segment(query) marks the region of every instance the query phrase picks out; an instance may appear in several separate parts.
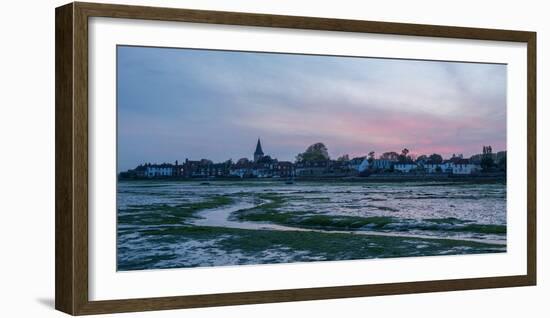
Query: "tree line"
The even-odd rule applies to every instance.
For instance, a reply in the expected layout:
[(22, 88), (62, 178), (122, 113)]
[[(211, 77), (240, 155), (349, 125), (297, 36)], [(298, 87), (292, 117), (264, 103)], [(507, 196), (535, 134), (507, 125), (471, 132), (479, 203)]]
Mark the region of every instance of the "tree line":
[[(394, 151), (385, 152), (380, 155), (378, 159), (402, 163), (429, 162), (436, 164), (440, 164), (443, 163), (444, 159), (442, 155), (435, 153), (428, 155), (423, 154), (418, 156), (411, 154), (409, 148), (403, 148), (400, 154)], [(300, 162), (323, 161), (330, 160), (328, 149), (324, 143), (320, 142), (310, 145), (303, 153), (299, 153), (296, 157), (296, 162)], [(506, 170), (506, 156), (500, 158), (498, 162), (495, 162), (491, 146), (483, 146), (480, 163), (481, 168), (486, 171), (496, 168), (502, 170)], [(373, 163), (376, 158), (376, 154), (374, 151), (370, 151), (366, 157), (369, 163)], [(348, 161), (351, 159), (347, 153), (335, 159), (338, 161)], [(462, 159), (461, 155), (457, 156), (453, 154), (453, 158), (457, 157)]]

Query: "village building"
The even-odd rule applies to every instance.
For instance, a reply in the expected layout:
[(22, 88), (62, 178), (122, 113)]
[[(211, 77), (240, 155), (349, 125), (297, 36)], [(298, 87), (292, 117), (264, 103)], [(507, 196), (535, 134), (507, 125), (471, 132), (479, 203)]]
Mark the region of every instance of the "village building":
[(428, 160), (421, 164), (421, 165), (424, 169), (425, 172), (430, 174), (435, 173), (439, 173), (443, 172), (442, 164), (434, 161), (430, 161)]
[(295, 176), (320, 176), (326, 174), (329, 167), (329, 160), (319, 160), (315, 161), (309, 161), (297, 162), (295, 165)]
[(361, 157), (357, 157), (353, 158), (348, 162), (349, 168), (360, 172), (366, 169), (361, 170), (363, 166), (364, 167), (363, 163), (367, 160), (365, 156)]
[(207, 163), (203, 161), (199, 161), (191, 160), (186, 159), (183, 169), (184, 176), (189, 178), (194, 177), (205, 177), (206, 175), (207, 167), (206, 169)]
[(427, 161), (420, 165), (424, 170), (424, 172), (430, 174), (437, 173), (441, 173), (462, 175), (473, 174), (479, 172), (481, 168), (479, 164), (472, 163), (470, 160), (459, 157), (454, 157), (442, 163), (438, 163), (431, 161)]
[(288, 161), (279, 161), (270, 157), (269, 155), (265, 155), (262, 149), (260, 138), (258, 140), (255, 151), (253, 155), (254, 161), (250, 161), (245, 158), (240, 159), (237, 163), (232, 165), (227, 172), (229, 176), (243, 178), (288, 178), (294, 176), (294, 165)]
[(173, 175), (173, 166), (170, 164), (164, 163), (159, 165), (157, 164), (148, 164), (145, 168), (145, 176), (150, 177), (169, 177)]
[(356, 167), (355, 169), (360, 173), (365, 171), (371, 167), (371, 162), (366, 158), (364, 158), (361, 163), (361, 164)]
[(453, 162), (451, 162), (450, 170), (451, 169), (453, 174), (467, 175), (478, 172), (481, 170), (481, 166), (476, 164), (472, 164), (468, 159), (459, 159), (461, 160), (456, 160)]
[(146, 175), (146, 167), (144, 165), (140, 165), (136, 169), (132, 170), (136, 177), (145, 177)]
[(256, 149), (253, 156), (254, 160), (254, 162), (258, 162), (264, 155), (261, 144), (260, 139), (259, 137), (256, 145)]
[(371, 168), (377, 170), (387, 170), (391, 169), (392, 165), (393, 165), (394, 161), (386, 159), (374, 159), (372, 163), (372, 164)]
[(248, 177), (248, 174), (250, 170), (246, 167), (242, 166), (234, 166), (230, 168), (229, 174), (230, 176), (235, 177), (243, 178)]
[[(273, 168), (277, 161), (276, 159), (273, 159), (269, 156), (263, 156), (254, 162), (252, 170), (252, 175), (259, 178), (268, 178), (273, 176)], [(257, 152), (256, 150), (255, 155), (256, 157)], [(260, 149), (261, 151), (261, 147), (260, 145)]]
[(293, 165), (291, 162), (287, 161), (278, 161), (280, 162), (276, 162), (273, 166), (273, 177), (280, 178), (287, 178), (292, 177), (294, 176), (294, 172)]
[(230, 160), (219, 163), (215, 163), (207, 159), (195, 160), (186, 160), (180, 164), (177, 160), (172, 164), (154, 164), (146, 163), (119, 174), (119, 178), (229, 178), (233, 177), (242, 178), (276, 178), (311, 177), (344, 177), (367, 176), (373, 173), (392, 173), (421, 175), (426, 174), (471, 175), (477, 174), (482, 171), (480, 157), (489, 155), (499, 166), (492, 171), (505, 171), (506, 165), (506, 151), (502, 151), (495, 154), (487, 151), (488, 147), (484, 147), (485, 154), (472, 156), (467, 160), (461, 155), (453, 155), (450, 159), (440, 162), (424, 158), (415, 162), (411, 160), (399, 162), (395, 159), (378, 159), (363, 157), (356, 157), (350, 160), (343, 156), (337, 160), (327, 159), (323, 160), (301, 161), (293, 163), (289, 161), (281, 161), (264, 154), (260, 138), (258, 138), (252, 161), (247, 158), (241, 158), (235, 164)]
[(396, 171), (398, 171), (404, 173), (409, 173), (412, 171), (417, 169), (418, 167), (419, 166), (415, 163), (410, 162), (407, 162), (403, 163), (396, 163), (393, 165), (393, 169)]

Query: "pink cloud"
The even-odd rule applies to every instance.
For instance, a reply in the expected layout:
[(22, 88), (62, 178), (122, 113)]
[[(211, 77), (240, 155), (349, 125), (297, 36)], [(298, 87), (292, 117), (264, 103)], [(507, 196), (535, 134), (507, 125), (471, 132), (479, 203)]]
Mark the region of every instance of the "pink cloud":
[[(505, 150), (505, 123), (489, 123), (484, 119), (472, 115), (450, 118), (427, 113), (400, 112), (379, 110), (375, 111), (370, 110), (367, 114), (354, 113), (346, 109), (346, 111), (321, 112), (299, 116), (293, 113), (285, 114), (278, 114), (276, 118), (247, 118), (244, 122), (250, 123), (254, 128), (272, 134), (280, 135), (282, 139), (279, 143), (295, 147), (301, 144), (304, 148), (311, 143), (321, 141), (325, 142), (334, 157), (343, 153), (355, 155), (364, 155), (373, 149), (379, 153), (387, 151), (400, 151), (404, 146), (416, 154), (424, 154), (439, 153), (445, 156), (461, 153), (465, 155), (471, 155), (480, 152), (483, 145), (490, 144), (496, 149)], [(288, 136), (287, 140), (282, 136)]]

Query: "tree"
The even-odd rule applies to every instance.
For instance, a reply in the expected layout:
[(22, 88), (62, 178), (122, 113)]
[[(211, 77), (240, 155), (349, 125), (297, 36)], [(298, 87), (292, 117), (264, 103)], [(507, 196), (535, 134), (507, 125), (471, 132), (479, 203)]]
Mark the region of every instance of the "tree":
[(489, 146), (483, 146), (483, 155), (492, 155), (492, 148), (489, 144)]
[(249, 163), (249, 159), (247, 158), (242, 158), (238, 160), (236, 164), (239, 165), (245, 165)]
[(480, 164), (482, 168), (483, 171), (488, 171), (495, 165), (492, 153), (492, 147), (490, 146), (483, 146), (483, 151), (482, 158)]
[(320, 143), (316, 143), (309, 146), (304, 153), (301, 153), (296, 156), (296, 161), (299, 162), (318, 161), (322, 161), (329, 160), (328, 150), (327, 148), (324, 144), (319, 142)]
[(434, 163), (439, 164), (443, 162), (443, 157), (441, 155), (434, 153), (427, 158)]
[(406, 148), (404, 148), (398, 158), (398, 161), (402, 163), (405, 162), (410, 162), (411, 160), (410, 156), (408, 156), (409, 152), (410, 151)]
[(384, 160), (397, 161), (398, 161), (399, 158), (399, 154), (395, 152), (391, 151), (393, 152), (387, 152), (383, 153), (380, 157), (380, 159)]
[(375, 157), (375, 153), (374, 151), (370, 151), (368, 154), (368, 159), (367, 159), (370, 165), (372, 165), (373, 161), (374, 163)]
[(499, 160), (498, 165), (499, 170), (504, 171), (506, 171), (507, 167), (507, 163), (506, 156), (503, 157)]
[(489, 171), (494, 165), (494, 160), (491, 158), (493, 157), (483, 157), (480, 164), (482, 168), (483, 171)]
[(257, 160), (257, 163), (272, 163), (273, 161), (273, 159), (268, 155), (264, 156), (261, 157), (261, 158)]
[(349, 155), (347, 154), (346, 154), (344, 155), (343, 155), (337, 158), (337, 161), (343, 162), (351, 160), (349, 159)]
[(416, 160), (417, 162), (426, 161), (428, 160), (428, 156), (426, 155), (421, 155), (417, 157)]

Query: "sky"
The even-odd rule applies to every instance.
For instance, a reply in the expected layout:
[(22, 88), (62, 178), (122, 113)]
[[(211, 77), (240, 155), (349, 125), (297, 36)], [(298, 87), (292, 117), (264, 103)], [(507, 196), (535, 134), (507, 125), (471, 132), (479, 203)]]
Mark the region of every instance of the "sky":
[(401, 152), (404, 147), (416, 155), (437, 153), (446, 158), (454, 154), (462, 154), (466, 157), (481, 152), (483, 145), (491, 145), (494, 151), (506, 150), (506, 64), (489, 64), (351, 57), (167, 48), (117, 46), (117, 75), (118, 171), (125, 171), (145, 162), (155, 163), (207, 159), (217, 162), (253, 157), (257, 139), (261, 138), (264, 153), (280, 160), (294, 161), (296, 155), (313, 143), (324, 142), (332, 159), (348, 153), (350, 157), (363, 156), (374, 150), (377, 156), (387, 151)]

